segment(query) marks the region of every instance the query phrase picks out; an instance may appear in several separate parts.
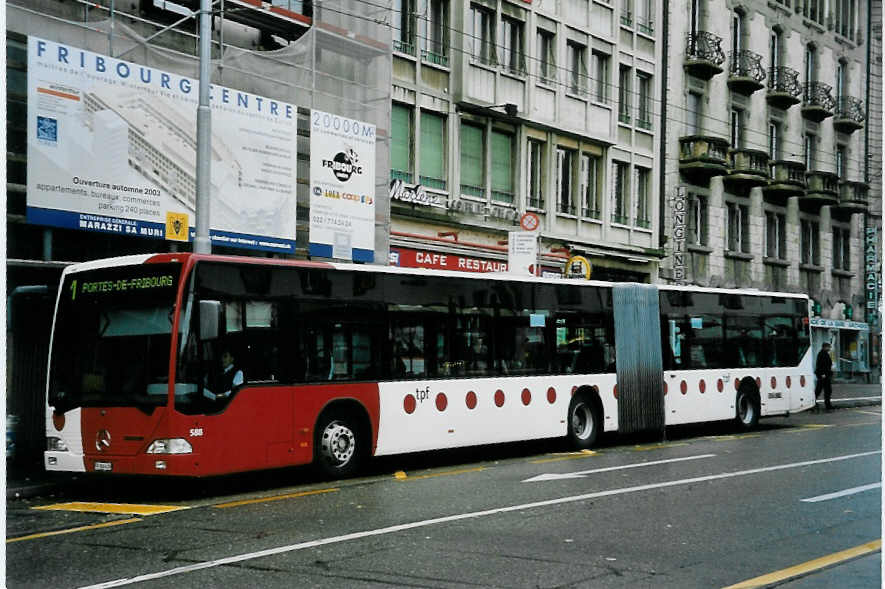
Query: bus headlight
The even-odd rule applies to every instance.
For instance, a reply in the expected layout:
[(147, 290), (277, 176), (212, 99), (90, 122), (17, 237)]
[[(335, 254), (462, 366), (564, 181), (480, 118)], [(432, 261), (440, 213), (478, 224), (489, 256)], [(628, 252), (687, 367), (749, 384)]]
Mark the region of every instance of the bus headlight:
[(170, 439), (158, 439), (153, 441), (149, 446), (147, 450), (147, 454), (188, 454), (193, 452), (192, 446), (186, 439), (180, 438), (172, 438)]
[(69, 449), (65, 443), (61, 438), (57, 437), (47, 437), (47, 451), (69, 452)]

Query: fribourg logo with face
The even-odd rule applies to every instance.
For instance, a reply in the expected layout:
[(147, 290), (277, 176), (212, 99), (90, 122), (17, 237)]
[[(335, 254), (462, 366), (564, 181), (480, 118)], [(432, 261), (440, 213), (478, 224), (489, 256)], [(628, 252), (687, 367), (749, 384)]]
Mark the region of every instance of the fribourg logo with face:
[(356, 152), (349, 147), (347, 150), (337, 153), (332, 160), (323, 160), (323, 167), (329, 168), (338, 180), (344, 182), (348, 181), (352, 175), (358, 175), (362, 174), (362, 166), (359, 165), (359, 158)]

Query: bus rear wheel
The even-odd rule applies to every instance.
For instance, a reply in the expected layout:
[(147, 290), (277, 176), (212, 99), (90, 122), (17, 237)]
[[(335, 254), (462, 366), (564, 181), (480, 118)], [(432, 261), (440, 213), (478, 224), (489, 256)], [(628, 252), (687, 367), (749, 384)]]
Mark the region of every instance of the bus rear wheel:
[(569, 406), (568, 419), (568, 431), (567, 436), (569, 443), (573, 448), (581, 450), (590, 448), (595, 444), (601, 425), (599, 412), (586, 396), (581, 394), (574, 396)]
[(740, 429), (747, 430), (755, 428), (758, 423), (760, 412), (758, 399), (748, 387), (744, 386), (739, 389), (736, 398), (736, 415), (735, 422)]
[(321, 417), (316, 430), (316, 463), (322, 473), (333, 478), (342, 478), (354, 474), (358, 469), (364, 453), (364, 439), (356, 422), (351, 416), (330, 414)]

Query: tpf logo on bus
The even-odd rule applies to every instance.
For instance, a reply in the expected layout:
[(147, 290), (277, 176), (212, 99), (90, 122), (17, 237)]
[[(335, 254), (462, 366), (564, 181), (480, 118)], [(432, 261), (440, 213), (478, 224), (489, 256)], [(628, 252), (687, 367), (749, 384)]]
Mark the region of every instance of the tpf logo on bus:
[(322, 166), (330, 169), (337, 179), (342, 182), (348, 181), (353, 174), (362, 175), (362, 167), (358, 165), (359, 157), (353, 149), (337, 153), (332, 160), (322, 160)]

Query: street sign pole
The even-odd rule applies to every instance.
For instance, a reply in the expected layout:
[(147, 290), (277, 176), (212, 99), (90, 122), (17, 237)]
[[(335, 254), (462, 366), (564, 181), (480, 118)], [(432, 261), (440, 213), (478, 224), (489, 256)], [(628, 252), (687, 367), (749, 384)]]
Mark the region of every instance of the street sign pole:
[(193, 246), (195, 253), (211, 253), (211, 242), (209, 236), (210, 186), (210, 155), (211, 123), (209, 101), (211, 42), (210, 25), (211, 11), (210, 13), (211, 0), (201, 0), (200, 17), (200, 54), (199, 103), (197, 115), (196, 190), (195, 214), (196, 218), (196, 233)]

